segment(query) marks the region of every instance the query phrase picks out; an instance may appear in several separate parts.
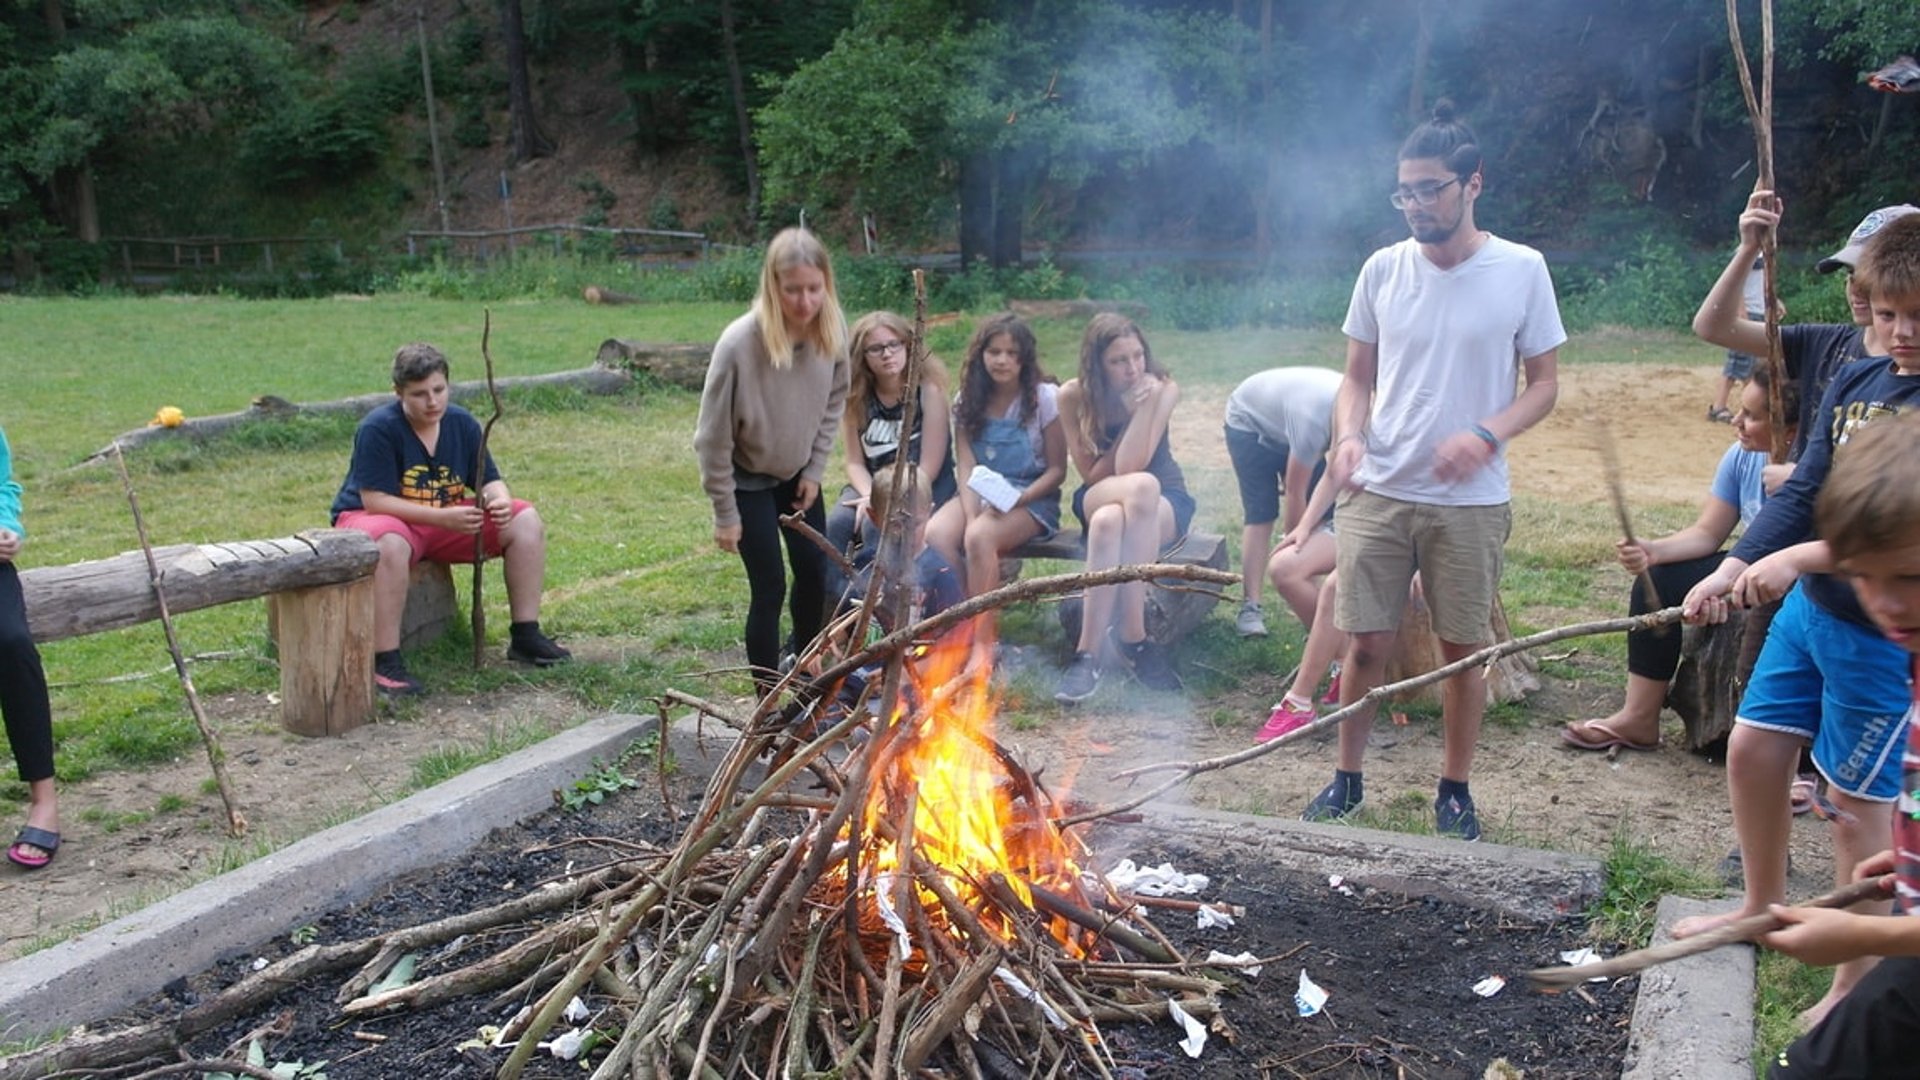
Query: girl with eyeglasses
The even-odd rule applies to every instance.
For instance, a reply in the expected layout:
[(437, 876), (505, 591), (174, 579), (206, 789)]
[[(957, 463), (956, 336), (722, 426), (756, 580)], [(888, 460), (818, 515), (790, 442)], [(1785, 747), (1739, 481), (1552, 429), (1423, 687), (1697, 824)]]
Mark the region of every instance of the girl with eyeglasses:
[[(749, 577), (750, 598), (745, 630), (746, 655), (758, 690), (764, 695), (776, 684), (781, 665), (780, 612), (784, 600), (792, 620), (791, 652), (802, 653), (820, 630), (825, 616), (825, 568), (822, 553), (801, 533), (780, 527), (780, 516), (795, 511), (817, 532), (825, 528), (819, 490), (845, 403), (849, 381), (846, 325), (837, 297), (831, 260), (824, 245), (806, 229), (788, 228), (769, 243), (753, 308), (728, 326), (714, 347), (703, 390), (694, 443), (715, 517), (714, 538), (721, 550), (738, 553)], [(782, 542), (794, 577), (790, 596), (781, 560)]]
[[(905, 415), (911, 326), (900, 314), (878, 310), (861, 317), (850, 330), (851, 379), (848, 404), (842, 422), (847, 481), (827, 518), (825, 534), (834, 547), (858, 565), (866, 561), (877, 542), (878, 530), (865, 510), (870, 500), (874, 474), (898, 458)], [(945, 371), (939, 360), (929, 354), (922, 365), (913, 428), (906, 438), (908, 453), (931, 490), (934, 509), (953, 496), (956, 484), (950, 448), (950, 419)], [(835, 598), (847, 584), (837, 568), (830, 568), (829, 595)]]

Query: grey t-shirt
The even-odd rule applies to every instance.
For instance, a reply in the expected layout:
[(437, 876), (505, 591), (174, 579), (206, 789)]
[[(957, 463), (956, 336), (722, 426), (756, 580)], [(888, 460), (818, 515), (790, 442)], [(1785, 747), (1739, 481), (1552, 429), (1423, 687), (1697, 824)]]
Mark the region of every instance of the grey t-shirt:
[(1286, 448), (1290, 455), (1325, 456), (1330, 440), (1334, 402), (1343, 377), (1341, 371), (1305, 366), (1274, 368), (1257, 373), (1241, 382), (1230, 395), (1225, 410), (1225, 425), (1237, 430), (1250, 432), (1275, 449)]

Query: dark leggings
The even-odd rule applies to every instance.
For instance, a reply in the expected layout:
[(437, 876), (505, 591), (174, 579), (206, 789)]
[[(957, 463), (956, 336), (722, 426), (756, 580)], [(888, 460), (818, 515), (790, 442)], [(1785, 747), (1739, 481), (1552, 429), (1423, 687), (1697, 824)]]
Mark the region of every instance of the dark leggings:
[[(741, 522), (739, 553), (749, 578), (750, 601), (745, 630), (746, 655), (757, 680), (765, 683), (775, 676), (780, 658), (780, 609), (785, 599), (792, 619), (794, 651), (802, 650), (819, 632), (824, 618), (824, 557), (808, 538), (779, 524), (780, 514), (790, 510), (798, 496), (798, 477), (770, 489), (753, 491), (736, 490), (735, 499)], [(824, 529), (825, 517), (821, 499), (817, 498), (802, 517), (816, 532)], [(794, 580), (789, 594), (781, 557), (782, 540)]]
[[(1631, 595), (1630, 612), (1637, 615), (1679, 604), (1694, 586), (1712, 574), (1726, 557), (1726, 552), (1716, 552), (1694, 559), (1650, 567), (1649, 574), (1658, 593), (1658, 604), (1646, 594), (1644, 577), (1636, 576)], [(1681, 659), (1682, 635), (1676, 625), (1654, 630), (1630, 632), (1628, 636), (1628, 669), (1631, 674), (1666, 683), (1674, 677)]]
[(50, 703), (42, 664), (28, 627), (24, 599), (17, 570), (11, 562), (0, 562), (0, 713), (4, 714), (5, 729), (21, 781), (29, 783), (54, 777), (54, 769)]

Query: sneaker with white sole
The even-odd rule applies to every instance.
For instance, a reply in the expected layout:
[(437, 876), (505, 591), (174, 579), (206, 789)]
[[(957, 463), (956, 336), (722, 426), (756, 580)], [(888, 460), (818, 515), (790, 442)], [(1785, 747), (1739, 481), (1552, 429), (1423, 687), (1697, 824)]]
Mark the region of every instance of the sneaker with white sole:
[(1257, 602), (1247, 601), (1241, 605), (1236, 618), (1236, 629), (1240, 637), (1268, 637), (1268, 630), (1264, 622), (1262, 607)]
[(1255, 735), (1255, 743), (1266, 743), (1314, 723), (1318, 716), (1311, 705), (1296, 707), (1289, 700), (1284, 699), (1275, 705), (1267, 721)]

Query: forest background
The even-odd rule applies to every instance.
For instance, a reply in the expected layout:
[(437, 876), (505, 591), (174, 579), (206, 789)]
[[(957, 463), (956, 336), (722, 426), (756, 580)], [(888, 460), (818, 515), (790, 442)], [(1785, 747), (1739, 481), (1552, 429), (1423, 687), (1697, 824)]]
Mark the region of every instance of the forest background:
[[(1755, 167), (1721, 0), (1184, 0), (431, 0), (423, 4), (250, 0), (19, 0), (0, 6), (0, 263), (18, 290), (85, 292), (116, 286), (116, 237), (298, 236), (322, 239), (268, 273), (207, 274), (184, 283), (252, 296), (472, 287), (446, 243), (407, 249), (407, 231), (563, 223), (698, 231), (718, 243), (747, 245), (803, 215), (841, 251), (862, 252), (867, 219), (884, 261), (850, 271), (850, 306), (902, 303), (897, 257), (947, 256), (955, 307), (996, 292), (1142, 294), (1185, 327), (1334, 322), (1359, 259), (1404, 230), (1386, 202), (1396, 144), (1439, 96), (1451, 97), (1485, 142), (1487, 187), (1481, 223), (1547, 252), (1573, 322), (1681, 326), (1724, 257)], [(1920, 22), (1908, 0), (1777, 0), (1775, 166), (1788, 207), (1782, 289), (1794, 318), (1840, 317), (1835, 296), (1804, 271), (1870, 208), (1912, 198), (1911, 160), (1920, 147), (1920, 98), (1873, 93), (1862, 76), (1920, 44)], [(742, 299), (752, 277), (736, 265), (682, 286), (702, 299)], [(541, 250), (567, 263), (620, 251), (607, 237), (580, 235)], [(497, 288), (571, 287), (552, 267)], [(1738, 3), (1758, 70), (1758, 4)]]

